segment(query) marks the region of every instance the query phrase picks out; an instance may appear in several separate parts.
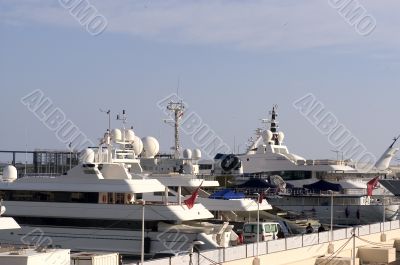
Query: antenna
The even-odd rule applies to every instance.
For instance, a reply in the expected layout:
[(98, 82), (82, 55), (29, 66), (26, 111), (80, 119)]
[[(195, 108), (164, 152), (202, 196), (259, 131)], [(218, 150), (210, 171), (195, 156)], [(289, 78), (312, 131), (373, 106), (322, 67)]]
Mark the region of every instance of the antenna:
[(26, 149), (28, 149), (27, 138), (27, 130), (25, 127), (25, 163), (24, 172), (24, 176), (26, 176), (27, 172), (27, 154), (28, 150)]
[(111, 111), (110, 109), (106, 110), (98, 109), (101, 111), (99, 112), (106, 113), (108, 116), (108, 129), (110, 133), (111, 131)]
[(179, 96), (179, 92), (181, 80), (179, 76), (178, 78), (178, 82), (176, 92), (177, 96)]
[(125, 150), (125, 145), (126, 137), (125, 133), (127, 132), (125, 132), (126, 126), (125, 126), (127, 119), (127, 117), (125, 109), (123, 109), (122, 112), (122, 116), (118, 113), (117, 112), (117, 116), (116, 120), (122, 121), (123, 126), (122, 137), (122, 141), (124, 142), (123, 147), (124, 152)]
[(165, 120), (165, 122), (173, 122), (174, 124), (174, 132), (175, 144), (174, 148), (175, 152), (174, 151), (174, 156), (177, 160), (180, 156), (180, 145), (179, 132), (180, 120), (183, 116), (185, 107), (182, 101), (178, 102), (174, 102), (172, 101), (167, 105), (167, 110), (168, 110), (174, 113), (174, 119), (173, 121)]
[(393, 146), (400, 137), (400, 135), (398, 136), (393, 138), (393, 142), (390, 146), (389, 148), (392, 148)]

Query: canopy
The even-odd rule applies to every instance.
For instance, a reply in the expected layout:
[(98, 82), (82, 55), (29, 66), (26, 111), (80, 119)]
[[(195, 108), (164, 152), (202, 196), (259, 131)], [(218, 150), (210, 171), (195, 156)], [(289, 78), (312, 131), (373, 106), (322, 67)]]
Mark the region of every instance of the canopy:
[(339, 184), (332, 183), (324, 180), (320, 180), (316, 182), (308, 185), (303, 185), (303, 188), (310, 190), (317, 191), (317, 192), (322, 191), (328, 191), (330, 190), (338, 192), (343, 190), (342, 186)]
[(236, 192), (229, 189), (223, 189), (218, 191), (217, 191), (209, 196), (210, 199), (223, 199), (227, 200), (232, 199), (240, 199), (245, 198), (245, 194), (240, 192)]

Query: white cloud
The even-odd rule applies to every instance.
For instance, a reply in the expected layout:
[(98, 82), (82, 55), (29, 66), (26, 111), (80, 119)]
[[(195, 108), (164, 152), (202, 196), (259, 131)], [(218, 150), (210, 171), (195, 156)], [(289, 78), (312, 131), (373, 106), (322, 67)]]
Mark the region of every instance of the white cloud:
[[(228, 45), (240, 49), (263, 50), (287, 50), (344, 45), (373, 49), (386, 48), (394, 48), (399, 44), (399, 39), (394, 33), (399, 20), (396, 11), (400, 6), (400, 2), (393, 0), (386, 0), (385, 4), (372, 0), (359, 2), (377, 19), (377, 28), (370, 36), (362, 37), (328, 4), (328, 0), (249, 0), (245, 1), (229, 0), (204, 0), (200, 1), (190, 0), (125, 0), (113, 1), (89, 0), (108, 20), (108, 26), (106, 32), (120, 32), (143, 38), (159, 41), (174, 42), (186, 44), (205, 45), (209, 44)], [(8, 8), (0, 8), (0, 17), (3, 22), (20, 24), (34, 22), (62, 26), (81, 27), (55, 0), (4, 0), (2, 4)]]

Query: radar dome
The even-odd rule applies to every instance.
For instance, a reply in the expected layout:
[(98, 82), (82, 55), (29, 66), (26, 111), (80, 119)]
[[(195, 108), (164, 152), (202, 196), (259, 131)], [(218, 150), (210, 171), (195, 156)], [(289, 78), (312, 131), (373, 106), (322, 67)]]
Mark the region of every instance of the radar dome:
[(142, 138), (143, 145), (143, 149), (142, 156), (145, 158), (153, 158), (159, 151), (159, 143), (156, 138), (150, 136)]
[(199, 149), (195, 149), (193, 150), (192, 159), (197, 160), (201, 159), (202, 153), (201, 155), (201, 150)]
[(113, 129), (111, 132), (111, 137), (114, 142), (119, 141), (121, 141), (122, 137), (122, 134), (120, 129)]
[(3, 170), (3, 181), (10, 182), (11, 182), (17, 179), (17, 169), (12, 165), (7, 165)]
[(134, 131), (131, 129), (126, 129), (125, 132), (125, 141), (132, 142), (134, 141), (135, 137)]
[(278, 175), (273, 175), (271, 176), (270, 177), (270, 183), (275, 187), (277, 187), (281, 189), (285, 189), (286, 188), (286, 184), (282, 177)]
[(267, 144), (272, 140), (273, 134), (270, 130), (265, 130), (262, 134), (263, 140), (265, 144)]
[(80, 155), (79, 159), (82, 164), (87, 164), (94, 163), (95, 154), (93, 150), (88, 148), (87, 148), (81, 152)]
[(192, 157), (192, 151), (190, 149), (187, 149), (183, 150), (183, 158), (186, 159), (191, 159)]
[(139, 137), (135, 135), (134, 138), (133, 145), (133, 149), (136, 155), (140, 155), (142, 153), (143, 149), (143, 143), (140, 137)]
[(285, 136), (283, 132), (279, 132), (278, 135), (278, 139), (279, 143), (282, 143), (284, 139)]

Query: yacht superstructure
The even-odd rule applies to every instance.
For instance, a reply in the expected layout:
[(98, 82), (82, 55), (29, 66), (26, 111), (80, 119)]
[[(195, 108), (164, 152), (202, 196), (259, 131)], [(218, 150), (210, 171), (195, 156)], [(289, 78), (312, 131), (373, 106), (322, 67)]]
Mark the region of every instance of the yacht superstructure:
[(162, 200), (167, 202), (180, 204), (186, 199), (191, 196), (194, 191), (199, 188), (197, 201), (214, 214), (214, 219), (218, 219), (224, 221), (243, 221), (250, 213), (259, 210), (269, 210), (273, 208), (265, 199), (258, 205), (254, 198), (246, 198), (245, 196), (217, 197), (210, 198), (211, 194), (204, 189), (209, 189), (216, 190), (219, 186), (219, 182), (215, 180), (205, 179), (199, 174), (199, 169), (198, 162), (201, 157), (201, 152), (198, 148), (193, 150), (187, 149), (181, 151), (179, 139), (179, 128), (180, 118), (184, 109), (183, 103), (179, 102), (171, 102), (168, 106), (168, 110), (173, 111), (174, 121), (173, 119), (175, 140), (174, 153), (170, 155), (159, 156), (159, 143), (157, 139), (153, 137), (148, 137), (140, 138), (130, 129), (113, 129), (110, 134), (106, 133), (103, 141), (104, 145), (96, 150), (93, 150), (95, 159), (99, 160), (116, 162), (125, 164), (133, 175), (134, 178), (147, 178), (156, 179), (169, 189), (165, 192), (166, 196), (159, 192), (147, 193), (142, 196), (146, 200)]
[[(394, 202), (395, 198), (385, 187), (379, 186), (374, 191), (373, 197), (367, 195), (367, 182), (378, 176), (385, 177), (388, 172), (389, 163), (399, 149), (393, 146), (398, 138), (396, 138), (375, 165), (370, 172), (359, 172), (349, 161), (337, 160), (316, 160), (306, 159), (301, 156), (291, 153), (283, 143), (284, 139), (284, 133), (278, 130), (277, 110), (275, 105), (271, 112), (271, 118), (267, 121), (271, 126), (265, 130), (259, 129), (255, 138), (245, 154), (229, 155), (218, 155), (223, 159), (215, 159), (214, 169), (219, 169), (214, 174), (232, 174), (233, 165), (225, 162), (225, 160), (234, 161), (232, 157), (237, 159), (243, 174), (236, 174), (236, 179), (240, 184), (254, 177), (265, 179), (270, 183), (272, 188), (269, 192), (278, 191), (267, 199), (272, 205), (287, 211), (293, 211), (299, 213), (303, 213), (323, 221), (329, 220), (330, 216), (331, 195), (327, 196), (325, 187), (315, 191), (304, 189), (304, 186), (322, 180), (342, 186), (340, 191), (333, 191), (335, 214), (338, 224), (354, 224), (374, 222), (382, 220), (384, 214), (388, 220), (398, 219), (398, 204)], [(225, 170), (224, 165), (230, 164), (229, 170)]]
[[(184, 203), (172, 203), (165, 200), (155, 200), (143, 201), (145, 194), (154, 192), (165, 193), (167, 189), (158, 180), (133, 177), (129, 171), (129, 167), (122, 163), (110, 162), (95, 162), (95, 153), (87, 149), (80, 164), (69, 171), (64, 175), (56, 177), (26, 177), (17, 179), (16, 168), (7, 165), (2, 181), (0, 183), (0, 195), (3, 200), (4, 205), (8, 208), (7, 215), (15, 218), (22, 228), (18, 231), (0, 232), (3, 243), (19, 243), (22, 236), (27, 241), (34, 240), (38, 235), (52, 238), (54, 246), (84, 251), (98, 250), (134, 254), (140, 253), (141, 245), (142, 217), (145, 221), (145, 254), (151, 254), (165, 249), (184, 248), (190, 248), (190, 244), (196, 239), (205, 242), (204, 248), (212, 248), (229, 245), (231, 232), (228, 228), (222, 229), (218, 226), (196, 221), (214, 217), (203, 205), (196, 202), (190, 210)], [(174, 245), (166, 239), (175, 238)], [(143, 217), (142, 212), (144, 206), (145, 213)]]

